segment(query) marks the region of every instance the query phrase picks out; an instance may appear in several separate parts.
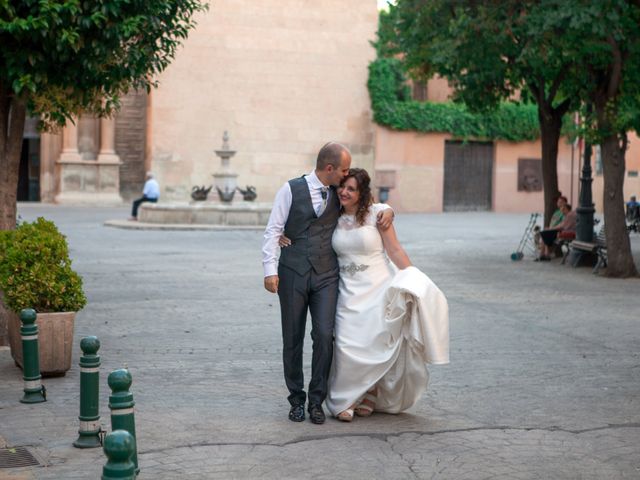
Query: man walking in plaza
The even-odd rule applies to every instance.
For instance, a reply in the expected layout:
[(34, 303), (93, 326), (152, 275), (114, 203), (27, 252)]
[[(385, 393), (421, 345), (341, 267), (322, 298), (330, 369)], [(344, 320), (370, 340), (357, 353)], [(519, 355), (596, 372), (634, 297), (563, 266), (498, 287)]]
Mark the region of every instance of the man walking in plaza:
[[(325, 416), (322, 405), (327, 393), (327, 382), (333, 354), (333, 338), (339, 276), (339, 269), (336, 257), (331, 245), (332, 235), (340, 215), (340, 206), (335, 187), (346, 177), (351, 164), (351, 156), (347, 148), (339, 143), (329, 142), (318, 153), (315, 170), (309, 174), (286, 182), (277, 193), (264, 237), (263, 246), (264, 285), (268, 292), (279, 294), (282, 327), (284, 375), (289, 394), (288, 399), (290, 404), (289, 419), (298, 423), (305, 419), (305, 407), (306, 397), (302, 362), (307, 310), (311, 312), (312, 330), (312, 369), (308, 392), (308, 410), (311, 421), (316, 424), (324, 424)], [(378, 221), (382, 228), (388, 228), (393, 218), (393, 210), (387, 209), (380, 214)], [(291, 240), (290, 246), (282, 249), (279, 262), (277, 257), (279, 237), (283, 234)]]

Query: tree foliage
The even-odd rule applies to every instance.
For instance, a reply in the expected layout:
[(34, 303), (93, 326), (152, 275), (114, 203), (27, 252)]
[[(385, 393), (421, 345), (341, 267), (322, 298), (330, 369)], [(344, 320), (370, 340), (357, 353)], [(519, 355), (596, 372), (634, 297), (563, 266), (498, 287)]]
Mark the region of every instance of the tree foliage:
[(400, 60), (393, 58), (380, 58), (370, 64), (368, 85), (375, 122), (397, 130), (413, 130), (421, 132), (446, 132), (459, 139), (501, 140), (514, 141), (530, 141), (539, 138), (539, 128), (535, 105), (502, 103), (495, 110), (483, 112), (473, 112), (462, 103), (444, 102), (440, 103), (420, 102), (410, 100), (409, 90)]
[(631, 252), (629, 237), (626, 230), (623, 191), (625, 172), (625, 154), (627, 147), (627, 131), (634, 129), (637, 133), (640, 122), (640, 27), (640, 2), (625, 0), (586, 1), (582, 0), (548, 1), (551, 14), (548, 23), (563, 39), (567, 55), (571, 55), (581, 67), (566, 78), (565, 87), (581, 100), (584, 123), (584, 133), (590, 142), (600, 144), (602, 157), (604, 180), (604, 212), (608, 253), (607, 275), (619, 277), (637, 276), (637, 272)]
[(119, 98), (130, 89), (150, 88), (156, 85), (157, 75), (169, 65), (180, 44), (195, 25), (194, 15), (207, 7), (199, 0), (0, 0), (0, 198), (3, 206), (0, 210), (0, 228), (11, 228), (15, 223), (15, 197), (21, 141), (26, 110), (41, 119), (44, 127), (61, 126), (81, 111), (108, 116), (119, 104)]
[(518, 98), (536, 102), (542, 146), (542, 165), (545, 196), (545, 224), (549, 221), (555, 206), (555, 198), (558, 194), (557, 165), (557, 152), (564, 116), (572, 106), (572, 98), (561, 89), (566, 71), (574, 67), (573, 59), (564, 55), (561, 46), (554, 43), (553, 33), (545, 22), (546, 14), (542, 1), (524, 0), (508, 0), (480, 2), (472, 0), (436, 0), (425, 2), (418, 0), (399, 0), (397, 6), (391, 8), (386, 23), (394, 22), (398, 48), (409, 71), (417, 78), (428, 78), (436, 73), (447, 78), (454, 90), (454, 99), (465, 104), (473, 111), (485, 112), (495, 110), (502, 102)]
[(605, 187), (604, 209), (610, 261), (609, 273), (616, 276), (635, 275), (635, 270), (624, 228), (622, 189), (624, 178), (624, 152), (626, 148), (626, 131), (639, 125), (640, 77), (640, 3), (636, 0), (493, 0), (479, 2), (472, 0), (399, 0), (396, 7), (391, 6), (378, 46), (389, 51), (390, 31), (395, 32), (396, 51), (401, 53), (408, 70), (417, 78), (427, 78), (436, 73), (447, 78), (455, 90), (455, 98), (476, 111), (494, 110), (504, 99), (511, 99), (524, 92), (537, 104), (542, 144), (543, 183), (545, 192), (545, 221), (550, 218), (558, 190), (557, 173), (557, 147), (565, 112), (580, 110), (585, 114), (587, 105), (593, 105), (593, 114), (584, 115), (587, 138), (602, 145)]
[(118, 97), (132, 88), (149, 88), (156, 84), (156, 75), (166, 68), (174, 56), (181, 40), (186, 39), (189, 30), (194, 27), (193, 14), (205, 7), (197, 0), (117, 0), (95, 1), (67, 0), (0, 0), (0, 81), (11, 96), (25, 98), (30, 111), (48, 124), (62, 125), (80, 110), (104, 114), (111, 112), (118, 105)]

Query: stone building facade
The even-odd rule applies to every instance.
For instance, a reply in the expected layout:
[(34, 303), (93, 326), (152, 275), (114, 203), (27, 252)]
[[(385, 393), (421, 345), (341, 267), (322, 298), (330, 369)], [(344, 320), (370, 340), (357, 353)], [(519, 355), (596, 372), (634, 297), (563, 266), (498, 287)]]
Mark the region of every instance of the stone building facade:
[[(496, 141), (487, 143), (475, 142), (457, 142), (448, 134), (438, 133), (401, 132), (375, 125), (375, 170), (388, 172), (388, 182), (394, 186), (389, 192), (389, 203), (399, 212), (435, 212), (465, 210), (489, 210), (499, 212), (527, 213), (544, 210), (541, 165), (541, 141), (519, 142)], [(573, 144), (561, 137), (558, 148), (558, 175), (559, 189), (574, 206), (578, 206), (583, 147), (577, 142)], [(626, 155), (625, 198), (640, 193), (640, 139), (635, 132), (628, 132), (629, 143)], [(445, 79), (435, 78), (418, 90), (422, 100), (436, 102), (446, 101), (452, 92)], [(596, 146), (591, 165), (593, 170), (593, 198), (597, 214), (603, 212), (603, 181), (601, 161)]]
[(374, 131), (366, 86), (368, 64), (375, 56), (369, 41), (375, 37), (378, 14), (376, 0), (264, 0), (260, 2), (233, 0), (224, 2), (211, 2), (209, 11), (197, 16), (198, 26), (179, 50), (174, 61), (159, 79), (160, 86), (149, 95), (134, 94), (124, 98), (123, 107), (114, 122), (85, 118), (65, 129), (62, 135), (44, 135), (40, 143), (40, 198), (44, 201), (103, 204), (127, 201), (141, 192), (145, 169), (154, 171), (162, 189), (162, 200), (187, 202), (193, 185), (210, 185), (221, 163), (214, 151), (221, 147), (223, 131), (229, 131), (231, 148), (237, 151), (231, 162), (240, 186), (252, 185), (257, 188), (259, 202), (271, 201), (276, 191), (287, 179), (311, 171), (318, 149), (329, 140), (341, 141), (352, 150), (355, 165), (371, 169), (374, 161)]
[[(230, 162), (240, 187), (255, 185), (259, 202), (270, 202), (283, 181), (311, 170), (318, 150), (328, 139), (345, 143), (353, 152), (353, 165), (369, 169), (379, 185), (391, 187), (389, 201), (398, 212), (432, 212), (472, 209), (512, 212), (542, 211), (543, 195), (539, 184), (540, 142), (460, 144), (446, 134), (393, 131), (373, 124), (367, 87), (368, 65), (376, 54), (370, 44), (377, 30), (378, 12), (375, 0), (261, 0), (231, 0), (211, 3), (209, 11), (198, 15), (198, 25), (159, 80), (160, 86), (149, 95), (135, 92), (124, 98), (121, 112), (112, 120), (83, 117), (59, 134), (38, 136), (32, 127), (25, 137), (21, 200), (87, 204), (121, 204), (139, 196), (147, 169), (154, 172), (162, 188), (162, 201), (188, 201), (192, 187), (211, 185), (221, 162), (214, 152), (221, 147), (223, 131), (229, 131), (231, 148), (237, 152)], [(560, 190), (577, 202), (581, 149), (561, 140), (558, 162)], [(627, 158), (626, 197), (640, 193), (640, 139), (631, 133)], [(445, 80), (435, 78), (417, 92), (421, 100), (446, 101), (450, 92)], [(602, 178), (595, 159), (594, 199), (599, 212), (602, 206)], [(216, 199), (215, 188), (209, 196)]]

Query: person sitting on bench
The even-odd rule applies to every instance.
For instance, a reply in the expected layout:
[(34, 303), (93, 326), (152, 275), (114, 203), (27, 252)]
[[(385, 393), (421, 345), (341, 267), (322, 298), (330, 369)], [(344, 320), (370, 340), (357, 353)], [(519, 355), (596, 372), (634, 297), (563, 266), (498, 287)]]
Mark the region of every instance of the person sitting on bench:
[(555, 242), (557, 238), (565, 240), (571, 240), (575, 238), (577, 221), (577, 217), (576, 212), (572, 210), (572, 206), (566, 202), (561, 208), (564, 218), (562, 222), (557, 225), (541, 231), (540, 233), (541, 239), (541, 253), (537, 261), (550, 261), (550, 254)]
[(559, 195), (556, 200), (557, 209), (556, 210), (551, 217), (549, 225), (546, 227), (547, 229), (556, 227), (558, 225), (564, 220), (563, 207), (565, 205), (568, 203), (568, 199), (564, 195)]
[[(562, 211), (563, 206), (568, 203), (568, 199), (560, 193), (556, 200), (557, 209), (553, 214), (548, 225), (542, 230), (545, 231), (553, 228), (560, 224), (564, 219)], [(543, 252), (544, 243), (541, 236), (541, 231), (540, 227), (536, 226), (535, 230), (534, 241), (537, 246), (539, 251), (538, 255), (538, 259), (542, 256)], [(553, 240), (555, 240), (555, 236), (557, 232), (553, 229)]]

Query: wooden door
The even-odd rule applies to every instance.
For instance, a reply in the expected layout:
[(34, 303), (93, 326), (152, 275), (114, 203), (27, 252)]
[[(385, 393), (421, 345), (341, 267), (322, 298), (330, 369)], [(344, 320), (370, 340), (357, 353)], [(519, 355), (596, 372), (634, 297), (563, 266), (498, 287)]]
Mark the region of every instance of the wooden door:
[(493, 143), (469, 142), (465, 143), (454, 141), (446, 141), (445, 146), (444, 179), (444, 192), (443, 211), (489, 211), (492, 207)]

